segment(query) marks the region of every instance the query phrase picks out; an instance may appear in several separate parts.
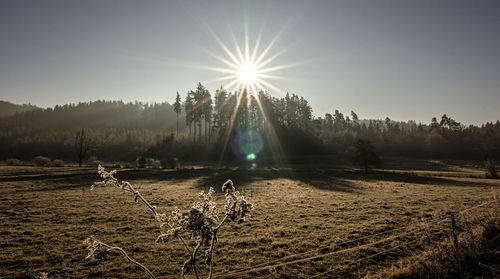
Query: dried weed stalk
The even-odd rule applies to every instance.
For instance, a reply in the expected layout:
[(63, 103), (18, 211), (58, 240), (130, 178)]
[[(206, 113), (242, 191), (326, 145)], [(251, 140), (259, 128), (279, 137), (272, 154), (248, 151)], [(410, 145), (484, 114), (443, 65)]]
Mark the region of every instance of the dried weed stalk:
[[(195, 278), (199, 279), (200, 277), (197, 265), (197, 257), (201, 250), (205, 249), (205, 263), (209, 268), (208, 278), (212, 278), (214, 264), (213, 253), (217, 239), (217, 232), (227, 220), (235, 221), (239, 219), (243, 219), (248, 212), (253, 209), (253, 205), (246, 200), (235, 188), (231, 180), (227, 180), (222, 187), (222, 191), (225, 192), (226, 201), (223, 218), (219, 218), (217, 207), (213, 200), (214, 189), (211, 187), (207, 193), (200, 192), (198, 201), (194, 203), (190, 210), (182, 213), (177, 207), (169, 214), (160, 213), (127, 181), (120, 181), (114, 177), (116, 170), (107, 172), (100, 164), (97, 171), (103, 180), (92, 185), (91, 190), (98, 186), (115, 186), (133, 195), (136, 202), (140, 202), (146, 206), (160, 223), (160, 234), (157, 239), (157, 242), (166, 242), (173, 239), (178, 239), (185, 249), (189, 257), (184, 263), (181, 275), (183, 279), (192, 272)], [(108, 251), (118, 251), (130, 262), (136, 265), (146, 272), (151, 278), (155, 278), (152, 272), (142, 264), (130, 258), (124, 250), (119, 247), (113, 247), (91, 236), (84, 241), (87, 246), (88, 253), (87, 258), (92, 258), (99, 248), (104, 248)], [(193, 247), (189, 246), (185, 240), (186, 235), (195, 240), (195, 244)]]

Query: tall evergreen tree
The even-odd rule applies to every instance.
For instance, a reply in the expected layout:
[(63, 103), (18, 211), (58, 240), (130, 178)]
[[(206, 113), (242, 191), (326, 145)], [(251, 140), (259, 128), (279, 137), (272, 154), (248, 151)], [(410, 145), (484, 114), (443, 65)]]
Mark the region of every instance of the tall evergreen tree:
[(211, 97), (209, 91), (200, 83), (198, 83), (196, 90), (193, 95), (194, 103), (193, 115), (195, 123), (198, 123), (198, 129), (199, 135), (198, 133), (199, 140), (201, 143), (202, 133), (202, 124), (205, 120), (205, 129), (207, 129), (207, 117), (208, 107), (212, 108), (211, 107)]
[(210, 92), (206, 89), (203, 92), (203, 101), (202, 112), (205, 123), (205, 141), (208, 142), (210, 137), (210, 132), (212, 121), (213, 103)]
[(359, 120), (359, 118), (357, 114), (353, 111), (351, 109), (351, 115), (352, 121), (356, 123), (357, 124)]
[(192, 124), (194, 120), (194, 111), (193, 113), (194, 106), (194, 102), (193, 97), (194, 93), (193, 91), (189, 91), (186, 96), (184, 105), (185, 109), (184, 109), (186, 117), (186, 126), (190, 127), (189, 128), (189, 133), (191, 136), (192, 132)]
[(225, 114), (227, 110), (224, 108), (229, 105), (227, 101), (227, 93), (225, 89), (224, 90), (222, 85), (220, 89), (216, 91), (214, 98), (214, 107), (213, 120), (215, 129), (218, 130), (219, 135), (225, 128), (226, 126), (226, 116)]
[(178, 137), (179, 129), (179, 114), (180, 114), (182, 110), (181, 99), (179, 94), (177, 91), (175, 102), (173, 107), (174, 111), (176, 114), (177, 120), (177, 127), (176, 134)]
[(343, 130), (345, 125), (345, 120), (343, 115), (340, 111), (336, 109), (333, 116), (334, 118), (334, 126), (337, 132), (338, 131)]

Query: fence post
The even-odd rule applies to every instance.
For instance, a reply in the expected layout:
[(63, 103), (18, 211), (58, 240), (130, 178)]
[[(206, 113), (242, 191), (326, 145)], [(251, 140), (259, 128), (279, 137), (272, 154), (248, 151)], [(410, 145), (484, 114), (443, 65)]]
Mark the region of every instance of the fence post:
[(458, 240), (456, 230), (455, 214), (453, 212), (451, 215), (451, 220), (452, 232), (453, 236), (454, 244), (455, 249), (458, 249)]

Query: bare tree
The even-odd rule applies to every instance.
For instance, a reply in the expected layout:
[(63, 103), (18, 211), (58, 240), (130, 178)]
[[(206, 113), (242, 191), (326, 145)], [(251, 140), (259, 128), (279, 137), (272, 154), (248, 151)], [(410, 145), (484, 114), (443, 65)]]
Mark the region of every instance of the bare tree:
[(81, 167), (83, 162), (89, 155), (92, 147), (92, 143), (91, 139), (88, 134), (87, 135), (85, 131), (83, 127), (77, 134), (75, 140), (75, 147), (78, 159), (79, 167)]

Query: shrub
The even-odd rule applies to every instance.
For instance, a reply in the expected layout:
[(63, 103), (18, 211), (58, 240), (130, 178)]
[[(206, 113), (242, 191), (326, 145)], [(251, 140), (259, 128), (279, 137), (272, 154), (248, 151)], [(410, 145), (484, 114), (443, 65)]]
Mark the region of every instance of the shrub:
[(152, 158), (147, 158), (147, 166), (153, 168), (161, 168), (161, 162), (159, 160)]
[(487, 174), (485, 175), (489, 178), (494, 178), (494, 179), (498, 178), (498, 174), (497, 173), (495, 164), (494, 160), (490, 159), (486, 161), (486, 168)]
[[(160, 224), (159, 226), (161, 233), (157, 238), (157, 242), (166, 242), (174, 239), (178, 240), (187, 252), (188, 258), (183, 265), (181, 277), (184, 278), (190, 273), (194, 273), (195, 278), (200, 278), (197, 267), (198, 255), (204, 248), (205, 263), (209, 268), (208, 279), (213, 278), (214, 256), (214, 251), (217, 240), (217, 233), (224, 223), (229, 220), (234, 221), (243, 219), (248, 212), (253, 209), (253, 205), (247, 201), (235, 188), (231, 180), (226, 181), (222, 187), (222, 191), (225, 192), (226, 202), (224, 209), (224, 214), (221, 219), (218, 215), (218, 211), (216, 205), (213, 200), (214, 191), (211, 187), (207, 193), (201, 192), (198, 199), (189, 210), (182, 212), (176, 207), (170, 214), (160, 213), (146, 200), (134, 188), (129, 182), (124, 181), (120, 181), (114, 177), (116, 170), (108, 172), (103, 167), (99, 165), (99, 173), (103, 180), (92, 185), (91, 190), (98, 186), (115, 186), (133, 195), (136, 202), (140, 202), (146, 206)], [(83, 241), (87, 246), (88, 254), (86, 258), (92, 258), (99, 248), (103, 248), (107, 251), (118, 251), (129, 261), (139, 267), (148, 274), (151, 278), (155, 278), (151, 271), (142, 264), (131, 259), (122, 248), (112, 246), (100, 241), (92, 236)], [(187, 237), (193, 238), (195, 245), (191, 246), (185, 239)]]
[(100, 165), (101, 164), (101, 160), (100, 162), (96, 157), (97, 156), (90, 156), (88, 160), (87, 161), (87, 165), (92, 167), (96, 167)]
[(174, 157), (170, 159), (169, 158), (168, 163), (171, 169), (176, 169), (180, 168), (180, 163), (178, 158), (176, 157)]
[(59, 159), (54, 160), (52, 162), (52, 166), (57, 167), (63, 167), (64, 165), (64, 161)]
[(180, 167), (180, 162), (178, 158), (176, 157), (171, 157), (167, 159), (162, 159), (161, 162), (163, 168), (175, 169), (179, 169)]
[(37, 166), (50, 166), (51, 164), (51, 159), (47, 157), (41, 156), (37, 156), (33, 159), (33, 163)]
[(140, 156), (136, 158), (136, 167), (141, 168), (145, 168), (146, 164), (146, 158), (144, 156)]
[(22, 164), (23, 163), (19, 160), (15, 158), (10, 158), (6, 160), (7, 165), (10, 166), (21, 166)]

